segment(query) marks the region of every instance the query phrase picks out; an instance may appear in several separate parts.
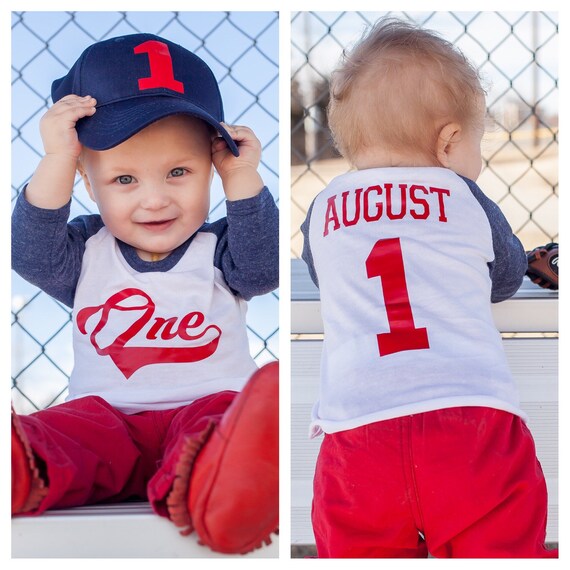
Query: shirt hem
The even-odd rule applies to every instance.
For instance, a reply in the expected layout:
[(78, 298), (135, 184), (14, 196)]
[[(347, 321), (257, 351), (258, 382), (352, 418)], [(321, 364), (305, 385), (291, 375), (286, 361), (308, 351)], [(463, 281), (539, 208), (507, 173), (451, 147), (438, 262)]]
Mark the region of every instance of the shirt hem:
[(352, 429), (373, 423), (390, 419), (448, 408), (461, 407), (484, 407), (502, 410), (518, 416), (526, 423), (528, 423), (528, 415), (519, 407), (509, 402), (494, 398), (483, 396), (473, 396), (461, 398), (445, 398), (405, 405), (345, 420), (329, 420), (316, 418), (316, 411), (318, 407), (318, 402), (313, 409), (313, 419), (309, 428), (309, 438), (315, 438), (324, 433), (329, 434)]

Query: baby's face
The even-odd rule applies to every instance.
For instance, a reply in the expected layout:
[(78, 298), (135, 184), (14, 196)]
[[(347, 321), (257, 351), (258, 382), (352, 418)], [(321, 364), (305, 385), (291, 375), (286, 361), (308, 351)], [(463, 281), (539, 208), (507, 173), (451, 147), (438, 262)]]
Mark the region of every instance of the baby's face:
[(209, 194), (213, 171), (211, 156), (211, 139), (207, 126), (203, 121), (182, 115), (176, 115), (157, 121), (116, 147), (102, 152), (84, 148), (81, 157), (81, 170), (89, 195), (96, 202), (105, 225), (115, 237), (133, 246), (141, 258), (148, 261), (161, 259), (187, 240), (205, 222), (209, 209)]

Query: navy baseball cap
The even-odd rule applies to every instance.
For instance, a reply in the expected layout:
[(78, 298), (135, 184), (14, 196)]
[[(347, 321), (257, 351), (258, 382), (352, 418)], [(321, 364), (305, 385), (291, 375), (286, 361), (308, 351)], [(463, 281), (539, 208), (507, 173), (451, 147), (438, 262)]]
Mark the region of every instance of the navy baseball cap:
[(211, 70), (202, 59), (179, 45), (155, 35), (142, 33), (116, 37), (96, 43), (87, 48), (64, 77), (52, 82), (52, 99), (54, 103), (68, 94), (93, 96), (97, 101), (95, 115), (78, 120), (76, 127), (80, 142), (87, 147), (96, 150), (106, 150), (123, 142), (150, 124), (162, 118), (176, 114), (187, 114), (201, 119), (213, 127), (223, 138), (234, 155), (239, 156), (238, 148), (226, 130), (220, 124), (224, 119), (223, 105), (217, 82)]

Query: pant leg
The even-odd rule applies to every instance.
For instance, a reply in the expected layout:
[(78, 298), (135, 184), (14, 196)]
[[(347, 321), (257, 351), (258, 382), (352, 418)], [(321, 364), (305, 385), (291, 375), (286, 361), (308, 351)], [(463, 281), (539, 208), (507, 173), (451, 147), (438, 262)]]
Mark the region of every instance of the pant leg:
[(537, 459), (533, 439), (527, 427), (519, 417), (500, 410), (473, 407), (469, 408), (453, 408), (414, 416), (412, 431), (412, 451), (417, 468), (416, 477), (419, 498), (425, 524), (425, 533), (430, 553), (435, 557), (456, 558), (543, 558), (557, 557), (557, 551), (549, 551), (544, 548), (547, 510), (546, 486), (541, 467)]
[(194, 445), (194, 456), (198, 452), (211, 432), (212, 428), (220, 422), (225, 412), (232, 402), (238, 392), (226, 391), (203, 397), (188, 405), (175, 410), (163, 442), (158, 469), (149, 482), (147, 489), (149, 499), (154, 510), (162, 516), (169, 517), (166, 499), (172, 488), (177, 475), (177, 468), (180, 464), (181, 456), (193, 452), (188, 451), (189, 442)]
[[(20, 416), (21, 423), (40, 464), (44, 465), (49, 492), (37, 511), (29, 514), (38, 514), (50, 508), (58, 508), (91, 504), (104, 501), (119, 501), (133, 497), (145, 498), (145, 483), (149, 476), (147, 471), (156, 461), (143, 459), (144, 454), (133, 439), (127, 417), (98, 397), (85, 397), (58, 405), (27, 416)], [(152, 437), (141, 436), (147, 447), (152, 447)], [(147, 421), (130, 418), (135, 424)]]
[(406, 472), (403, 441), (404, 435), (400, 418), (381, 422), (325, 436), (318, 458), (314, 482), (314, 494), (312, 517), (318, 556), (324, 558), (422, 558), (427, 556), (426, 546), (418, 531), (419, 523), (411, 501), (410, 486)]

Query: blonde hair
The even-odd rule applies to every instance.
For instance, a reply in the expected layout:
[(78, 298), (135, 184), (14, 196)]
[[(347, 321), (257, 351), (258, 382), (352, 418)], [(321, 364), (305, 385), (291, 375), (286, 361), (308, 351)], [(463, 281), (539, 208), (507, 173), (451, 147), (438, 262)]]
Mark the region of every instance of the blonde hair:
[(480, 114), (481, 100), (485, 94), (477, 71), (456, 47), (433, 32), (422, 29), (412, 24), (391, 18), (381, 20), (371, 27), (351, 51), (344, 54), (340, 67), (333, 73), (330, 84), (329, 123), (335, 144), (341, 154), (351, 161), (357, 153), (367, 148), (386, 145), (395, 150), (412, 150), (433, 156), (439, 131), (447, 122), (456, 121), (463, 125), (474, 123)]

